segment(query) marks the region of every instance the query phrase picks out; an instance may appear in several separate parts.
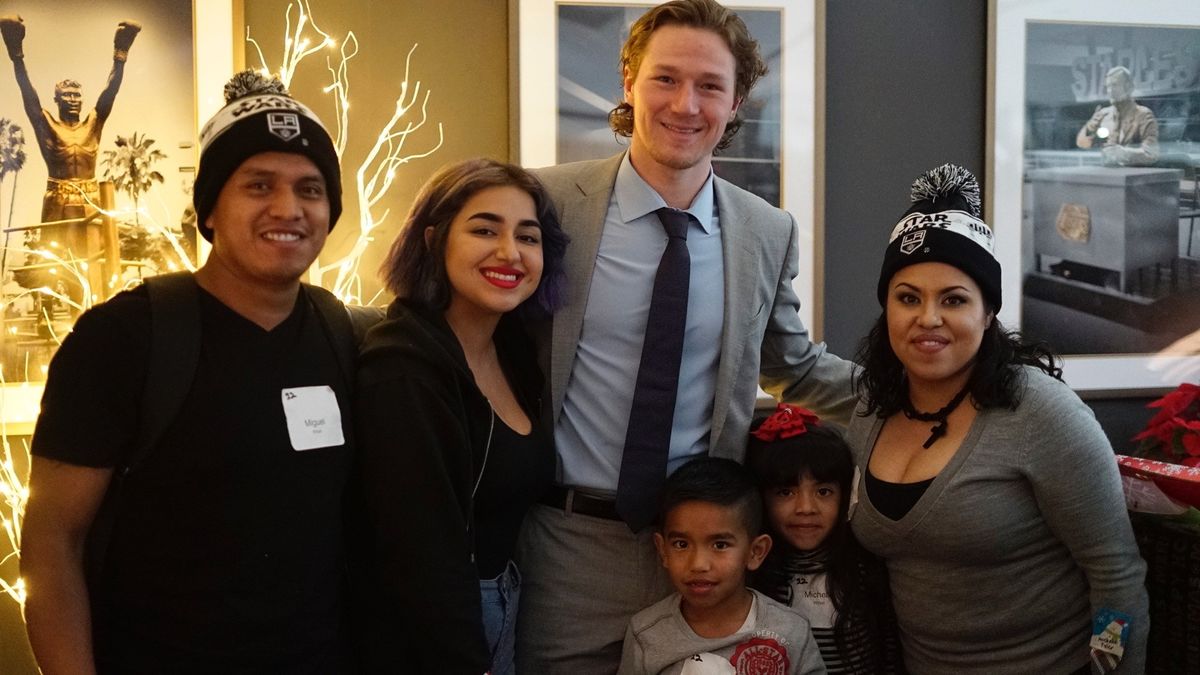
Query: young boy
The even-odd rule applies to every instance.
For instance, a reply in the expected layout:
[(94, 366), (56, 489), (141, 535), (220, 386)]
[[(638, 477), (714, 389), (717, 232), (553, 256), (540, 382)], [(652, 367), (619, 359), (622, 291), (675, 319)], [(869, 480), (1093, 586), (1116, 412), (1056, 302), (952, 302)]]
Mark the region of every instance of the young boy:
[(658, 552), (677, 593), (636, 614), (627, 628), (619, 675), (718, 675), (748, 673), (768, 675), (824, 674), (826, 670), (804, 615), (745, 587), (746, 573), (759, 567), (771, 547), (771, 537), (760, 533), (763, 513), (758, 489), (747, 470), (732, 460), (702, 457), (683, 466), (667, 480), (663, 493), (659, 531), (654, 536)]

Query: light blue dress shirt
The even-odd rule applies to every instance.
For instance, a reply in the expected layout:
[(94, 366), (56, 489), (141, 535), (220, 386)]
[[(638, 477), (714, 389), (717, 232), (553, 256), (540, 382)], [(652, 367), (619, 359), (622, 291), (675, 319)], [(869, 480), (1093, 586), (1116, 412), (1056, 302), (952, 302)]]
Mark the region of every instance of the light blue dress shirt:
[[(562, 409), (554, 432), (564, 485), (607, 491), (616, 490), (654, 281), (668, 239), (655, 211), (667, 204), (634, 170), (627, 153), (618, 171), (599, 246), (574, 363), (564, 395)], [(724, 276), (720, 229), (714, 195), (712, 172), (687, 211), (697, 219), (689, 227), (687, 244), (691, 261), (688, 309), (677, 400), (673, 419), (661, 421), (672, 426), (667, 473), (694, 457), (708, 453), (724, 308)]]

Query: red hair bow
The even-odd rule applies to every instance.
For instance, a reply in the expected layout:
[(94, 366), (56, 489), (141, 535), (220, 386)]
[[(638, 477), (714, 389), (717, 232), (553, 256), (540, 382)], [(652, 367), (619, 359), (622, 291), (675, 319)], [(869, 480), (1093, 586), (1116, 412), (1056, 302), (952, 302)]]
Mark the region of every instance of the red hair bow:
[(769, 442), (792, 437), (806, 433), (809, 425), (818, 425), (819, 417), (810, 410), (787, 403), (779, 403), (775, 412), (770, 415), (751, 435), (763, 441)]

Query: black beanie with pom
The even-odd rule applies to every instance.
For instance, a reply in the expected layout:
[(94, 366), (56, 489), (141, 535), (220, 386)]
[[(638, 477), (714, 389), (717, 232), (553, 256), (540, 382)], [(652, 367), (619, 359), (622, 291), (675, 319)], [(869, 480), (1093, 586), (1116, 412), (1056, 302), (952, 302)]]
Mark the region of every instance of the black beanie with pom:
[(213, 234), (207, 222), (221, 190), (229, 178), (246, 159), (263, 152), (284, 152), (305, 155), (316, 165), (325, 179), (330, 211), (330, 230), (337, 221), (342, 210), (341, 170), (334, 143), (318, 117), (306, 106), (290, 96), (278, 78), (268, 78), (255, 71), (248, 70), (237, 74), (224, 86), (226, 105), (205, 125), (200, 134), (200, 159), (193, 195), (198, 227), (202, 235), (211, 243)]
[(896, 272), (907, 266), (924, 262), (938, 262), (952, 265), (970, 276), (979, 286), (992, 311), (999, 311), (1002, 299), (1001, 286), (1001, 269), (994, 253), (993, 234), (989, 226), (980, 219), (980, 189), (975, 177), (968, 170), (953, 164), (945, 164), (923, 174), (912, 184), (910, 196), (913, 203), (892, 231), (877, 285), (877, 296), (881, 305), (886, 305), (887, 289)]

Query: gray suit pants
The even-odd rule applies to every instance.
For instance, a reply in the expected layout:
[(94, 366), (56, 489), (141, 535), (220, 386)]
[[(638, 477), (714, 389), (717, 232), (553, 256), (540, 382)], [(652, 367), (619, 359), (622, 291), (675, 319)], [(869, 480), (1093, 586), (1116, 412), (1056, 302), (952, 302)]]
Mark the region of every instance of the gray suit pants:
[(667, 596), (672, 589), (654, 547), (651, 527), (635, 535), (624, 523), (571, 513), (539, 504), (528, 513), (518, 542), (517, 561), (524, 577), (517, 629), (517, 672), (522, 675), (613, 675), (618, 669), (625, 630), (632, 615)]

